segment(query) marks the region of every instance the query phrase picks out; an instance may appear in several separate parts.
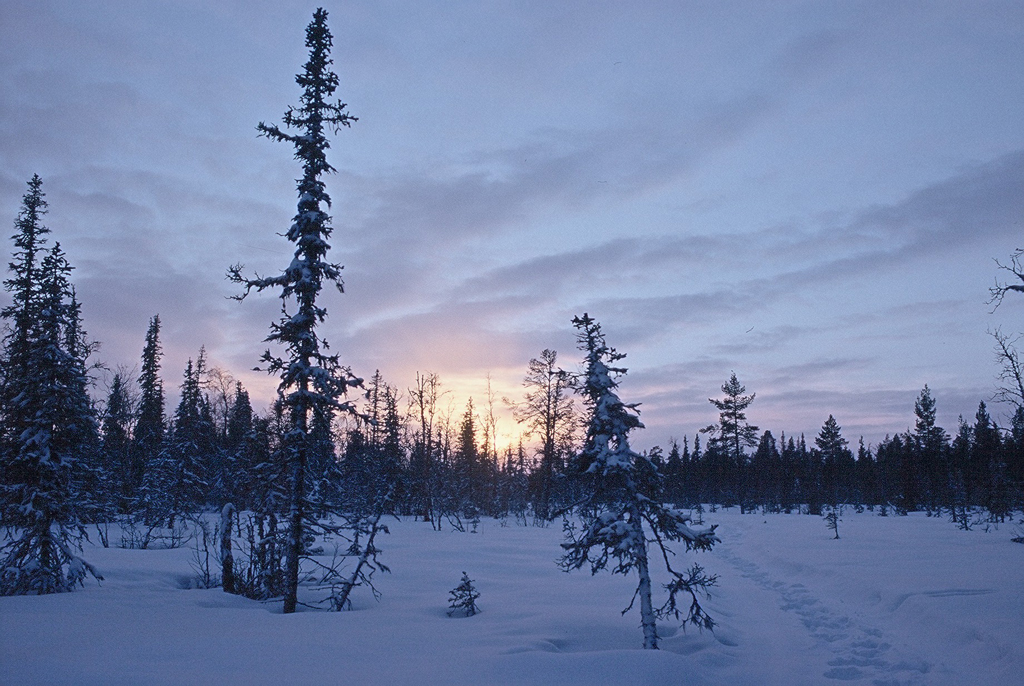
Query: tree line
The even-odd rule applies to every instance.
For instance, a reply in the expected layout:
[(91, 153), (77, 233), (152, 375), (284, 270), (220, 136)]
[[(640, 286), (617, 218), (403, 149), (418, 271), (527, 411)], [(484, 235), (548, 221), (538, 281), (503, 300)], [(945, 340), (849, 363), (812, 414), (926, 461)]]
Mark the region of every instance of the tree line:
[[(34, 177), (23, 200), (7, 286), (14, 302), (2, 312), (6, 326), (1, 366), (4, 524), (31, 532), (19, 546), (9, 546), (6, 569), (14, 569), (33, 546), (74, 573), (21, 580), (9, 589), (60, 590), (79, 582), (89, 568), (72, 546), (76, 528), (118, 520), (132, 537), (120, 544), (143, 547), (167, 543), (159, 538), (196, 513), (225, 507), (253, 514), (265, 558), (249, 592), (269, 597), (282, 591), (281, 570), (268, 574), (286, 547), (272, 536), (286, 516), (289, 496), (288, 443), (293, 427), (281, 397), (264, 413), (255, 413), (247, 390), (224, 370), (210, 366), (203, 348), (182, 369), (177, 407), (168, 412), (162, 375), (161, 319), (154, 315), (144, 336), (138, 374), (114, 371), (102, 402), (91, 398), (90, 359), (97, 347), (83, 331), (70, 266), (57, 243), (50, 247), (42, 220), (46, 205), (39, 177)], [(435, 527), (473, 528), (482, 515), (542, 524), (570, 511), (594, 494), (590, 458), (595, 408), (585, 408), (590, 376), (561, 368), (556, 351), (544, 350), (526, 366), (521, 400), (504, 399), (523, 431), (519, 443), (498, 450), (493, 393), (481, 410), (470, 400), (462, 413), (453, 412), (439, 375), (421, 372), (403, 393), (375, 372), (353, 412), (311, 412), (303, 496), (315, 519), (342, 509), (360, 523), (388, 514), (419, 518)], [(997, 426), (982, 401), (972, 424), (962, 419), (953, 437), (936, 425), (936, 403), (927, 385), (916, 400), (914, 430), (853, 450), (831, 414), (809, 446), (803, 435), (777, 438), (746, 421), (754, 398), (733, 374), (712, 402), (720, 420), (689, 438), (641, 455), (657, 474), (651, 493), (659, 501), (694, 510), (736, 505), (745, 511), (821, 513), (824, 507), (851, 504), (898, 515), (919, 509), (946, 514), (966, 528), (975, 509), (998, 521), (1024, 506), (1024, 411), (1018, 408), (1008, 429)], [(617, 429), (621, 434), (640, 425), (637, 420)]]
[[(288, 444), (291, 425), (286, 399), (279, 398), (265, 413), (255, 413), (247, 390), (226, 371), (210, 365), (202, 348), (181, 372), (177, 407), (168, 411), (162, 374), (161, 319), (154, 315), (145, 333), (137, 375), (119, 369), (113, 373), (104, 399), (92, 399), (91, 360), (98, 346), (84, 332), (68, 259), (42, 222), (47, 204), (38, 175), (29, 182), (17, 223), (9, 278), (4, 282), (13, 302), (1, 312), (6, 326), (0, 366), (0, 444), (3, 448), (4, 524), (32, 530), (47, 557), (78, 565), (66, 531), (48, 539), (51, 522), (95, 523), (125, 517), (143, 528), (135, 545), (148, 546), (147, 533), (175, 528), (175, 521), (231, 503), (238, 510), (283, 515), (289, 498)], [(362, 384), (363, 398), (349, 413), (327, 405), (310, 412), (302, 498), (320, 516), (342, 501), (345, 510), (418, 517), (436, 527), (470, 528), (481, 515), (546, 523), (581, 498), (580, 464), (588, 417), (574, 398), (582, 375), (560, 367), (556, 351), (544, 350), (526, 366), (521, 399), (503, 398), (523, 432), (518, 443), (498, 449), (494, 396), (490, 392), (482, 409), (469, 402), (461, 413), (453, 412), (438, 374), (421, 372), (404, 392), (377, 373)], [(1009, 427), (999, 427), (982, 401), (972, 422), (961, 419), (953, 436), (936, 424), (936, 403), (927, 385), (914, 403), (914, 430), (888, 436), (876, 446), (851, 446), (831, 414), (813, 439), (758, 430), (745, 416), (755, 397), (732, 375), (712, 402), (720, 421), (664, 449), (654, 446), (646, 455), (663, 476), (662, 500), (682, 507), (737, 506), (744, 510), (821, 513), (823, 507), (850, 503), (897, 515), (916, 510), (947, 514), (967, 527), (972, 508), (1000, 521), (1024, 505), (1024, 409), (1017, 407)], [(31, 582), (49, 588), (61, 585), (49, 578)]]
[[(936, 424), (936, 402), (927, 384), (914, 402), (914, 430), (887, 436), (877, 446), (866, 446), (861, 438), (854, 450), (831, 414), (809, 445), (804, 435), (775, 437), (770, 430), (762, 432), (746, 421), (745, 411), (754, 399), (733, 375), (722, 387), (723, 399), (710, 401), (720, 410), (720, 422), (695, 435), (692, 444), (684, 438), (682, 446), (673, 441), (667, 455), (658, 447), (651, 451), (666, 477), (666, 498), (693, 508), (704, 502), (739, 507), (745, 511), (822, 513), (822, 507), (846, 504), (878, 509), (884, 515), (924, 510), (931, 514), (946, 513), (967, 527), (970, 510), (980, 509), (993, 521), (1003, 521), (1015, 510), (1024, 508), (1024, 409), (1017, 407), (1009, 427), (998, 427), (982, 400), (972, 423), (960, 418), (953, 437)], [(701, 435), (710, 434), (702, 448)]]

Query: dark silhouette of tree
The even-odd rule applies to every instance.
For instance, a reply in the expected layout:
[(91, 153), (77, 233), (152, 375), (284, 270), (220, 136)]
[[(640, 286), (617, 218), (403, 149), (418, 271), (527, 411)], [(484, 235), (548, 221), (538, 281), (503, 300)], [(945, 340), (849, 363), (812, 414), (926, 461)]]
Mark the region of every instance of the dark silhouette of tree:
[(918, 493), (917, 504), (926, 506), (930, 511), (937, 510), (946, 499), (945, 494), (948, 484), (949, 475), (948, 452), (949, 438), (944, 429), (936, 425), (936, 404), (929, 388), (926, 384), (915, 402), (915, 427), (912, 439), (914, 461), (910, 467), (914, 473), (912, 477), (916, 480)]
[(746, 469), (746, 459), (745, 448), (756, 446), (758, 441), (758, 427), (751, 425), (747, 422), (745, 411), (755, 399), (756, 394), (744, 395), (746, 388), (740, 384), (734, 372), (721, 389), (725, 396), (722, 400), (708, 399), (719, 411), (720, 416), (718, 425), (711, 425), (700, 430), (713, 436), (707, 450), (711, 459), (718, 458), (717, 481), (723, 490), (723, 504), (729, 505), (737, 499), (745, 508), (745, 486), (742, 482)]
[(834, 508), (843, 503), (849, 502), (849, 496), (851, 492), (854, 463), (853, 455), (847, 447), (848, 442), (841, 434), (841, 428), (833, 416), (829, 415), (814, 442), (819, 453), (822, 469), (822, 478), (825, 496)]
[(996, 496), (993, 475), (997, 470), (1001, 441), (998, 429), (987, 410), (986, 404), (982, 400), (977, 411), (973, 431), (973, 438), (968, 480), (969, 484), (969, 499), (971, 503), (988, 506)]
[(87, 573), (101, 579), (95, 569), (79, 556), (85, 524), (97, 511), (96, 493), (99, 438), (95, 414), (87, 392), (89, 380), (84, 356), (88, 351), (70, 276), (72, 269), (58, 243), (45, 251), (47, 229), (40, 223), (46, 207), (39, 176), (31, 178), (16, 224), (15, 253), (4, 288), (12, 294), (12, 304), (0, 311), (9, 326), (4, 342), (4, 382), (0, 402), (3, 427), (0, 444), (0, 527), (8, 529), (0, 553), (0, 595), (41, 594), (68, 591), (82, 583)]
[(771, 432), (766, 430), (762, 435), (751, 461), (752, 481), (751, 486), (755, 495), (753, 499), (757, 502), (766, 510), (781, 503), (782, 497), (781, 478), (781, 456), (778, 450), (775, 439)]
[(998, 385), (993, 399), (999, 402), (1007, 402), (1015, 408), (1024, 407), (1024, 364), (1021, 360), (1016, 345), (1020, 336), (1012, 337), (1003, 333), (1000, 329), (990, 332), (996, 342), (994, 351), (997, 362), (1000, 367), (998, 377)]
[(416, 429), (413, 436), (409, 470), (410, 508), (413, 513), (432, 523), (436, 529), (439, 524), (439, 515), (437, 506), (438, 492), (437, 494), (439, 464), (437, 459), (436, 426), (438, 403), (442, 395), (440, 377), (434, 372), (416, 373), (416, 387), (409, 389), (411, 412), (416, 423)]
[[(996, 260), (996, 264), (999, 270), (1008, 272), (1011, 276), (1009, 283), (1001, 281), (997, 278), (994, 286), (990, 289), (990, 298), (989, 303), (997, 307), (1001, 304), (1005, 295), (1011, 292), (1024, 293), (1024, 249), (1019, 248), (1012, 253), (1009, 264), (1004, 264)], [(1022, 283), (1013, 283), (1019, 281)]]
[(525, 426), (527, 436), (536, 438), (539, 443), (537, 450), (538, 465), (533, 475), (531, 492), (535, 515), (541, 520), (547, 520), (550, 516), (553, 500), (557, 500), (556, 481), (563, 469), (571, 444), (577, 421), (570, 391), (570, 375), (557, 366), (557, 353), (550, 349), (544, 349), (539, 358), (531, 359), (523, 383), (526, 392), (523, 403), (511, 403), (515, 420)]
[(331, 99), (340, 81), (331, 68), (332, 36), (327, 25), (327, 11), (318, 7), (306, 30), (306, 42), (310, 57), (295, 80), (302, 89), (300, 106), (288, 108), (283, 118), (285, 126), (299, 132), (288, 134), (276, 125), (258, 124), (260, 135), (294, 145), (296, 159), (302, 163), (303, 174), (297, 185), (298, 210), (286, 235), (296, 246), (292, 263), (279, 276), (243, 278), (241, 264), (230, 269), (229, 279), (244, 286), (243, 298), (252, 290), (279, 289), (282, 302), (282, 319), (272, 324), (268, 342), (285, 346), (284, 357), (267, 351), (262, 358), (268, 372), (280, 376), (279, 394), (287, 410), (290, 426), (285, 442), (290, 484), (284, 611), (290, 613), (296, 610), (300, 560), (306, 531), (317, 523), (307, 517), (307, 464), (310, 453), (310, 418), (315, 412), (324, 415), (332, 411), (354, 412), (354, 406), (340, 400), (350, 388), (361, 386), (363, 382), (337, 360), (317, 331), (325, 319), (328, 311), (316, 302), (326, 281), (342, 290), (341, 265), (326, 261), (332, 229), (330, 216), (323, 210), (332, 205), (321, 176), (334, 171), (325, 155), (330, 146), (326, 133), (348, 127), (356, 118), (345, 112), (346, 104)]
[(133, 451), (131, 468), (126, 478), (129, 484), (128, 490), (134, 493), (141, 488), (145, 478), (146, 467), (159, 457), (165, 434), (165, 424), (164, 411), (165, 401), (163, 385), (160, 373), (162, 350), (159, 338), (161, 324), (159, 315), (154, 315), (150, 321), (145, 338), (140, 375), (138, 380), (140, 393), (138, 413), (133, 440)]
[(107, 472), (111, 478), (109, 486), (112, 497), (111, 506), (114, 514), (128, 512), (133, 508), (137, 485), (133, 477), (133, 456), (131, 435), (134, 415), (134, 409), (131, 394), (125, 374), (119, 371), (115, 373), (111, 381), (101, 422), (102, 434), (102, 453)]

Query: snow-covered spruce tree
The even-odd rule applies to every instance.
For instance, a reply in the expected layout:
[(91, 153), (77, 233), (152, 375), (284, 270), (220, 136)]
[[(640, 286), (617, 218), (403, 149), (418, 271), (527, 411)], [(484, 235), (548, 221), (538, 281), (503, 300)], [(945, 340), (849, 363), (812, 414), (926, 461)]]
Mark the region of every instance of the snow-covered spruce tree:
[(285, 126), (299, 131), (291, 135), (275, 125), (258, 124), (259, 133), (273, 140), (291, 143), (304, 170), (298, 185), (298, 210), (286, 235), (296, 246), (293, 261), (280, 276), (243, 278), (241, 265), (230, 268), (229, 279), (244, 286), (243, 299), (251, 290), (280, 289), (283, 317), (272, 325), (267, 341), (285, 346), (283, 357), (267, 351), (262, 358), (269, 372), (280, 376), (279, 394), (287, 410), (290, 427), (284, 442), (289, 472), (289, 520), (286, 547), (284, 612), (290, 613), (296, 610), (299, 568), (305, 534), (315, 523), (308, 516), (306, 489), (311, 413), (354, 412), (353, 406), (340, 400), (351, 387), (361, 387), (362, 381), (339, 363), (337, 355), (327, 354), (327, 342), (321, 339), (316, 329), (328, 312), (316, 302), (325, 282), (333, 282), (341, 290), (340, 265), (326, 261), (331, 231), (330, 216), (322, 209), (331, 205), (321, 176), (334, 170), (325, 158), (329, 143), (325, 131), (348, 127), (355, 118), (345, 112), (345, 104), (331, 99), (338, 85), (338, 77), (331, 69), (332, 36), (327, 26), (327, 12), (319, 7), (305, 32), (309, 59), (295, 81), (303, 88), (300, 107), (288, 109), (283, 118)]
[(138, 412), (132, 443), (130, 470), (126, 476), (128, 486), (126, 490), (134, 496), (133, 500), (137, 500), (144, 482), (147, 465), (156, 461), (160, 454), (165, 435), (165, 425), (164, 410), (165, 400), (162, 380), (160, 376), (160, 360), (162, 353), (159, 337), (161, 323), (158, 315), (154, 315), (150, 321), (145, 338), (140, 376), (138, 380), (140, 392)]
[[(587, 420), (586, 442), (578, 460), (584, 496), (574, 507), (582, 523), (581, 529), (567, 521), (563, 556), (559, 563), (565, 571), (579, 569), (589, 563), (593, 574), (606, 568), (613, 562), (612, 573), (627, 574), (636, 571), (639, 584), (625, 614), (639, 597), (645, 649), (656, 649), (658, 645), (657, 620), (669, 616), (679, 618), (681, 613), (675, 597), (681, 592), (689, 594), (691, 602), (683, 620), (701, 628), (713, 628), (714, 622), (700, 605), (698, 596), (716, 583), (717, 577), (708, 576), (696, 562), (685, 574), (672, 568), (670, 542), (682, 541), (687, 550), (709, 550), (718, 540), (714, 527), (696, 528), (689, 526), (690, 517), (661, 504), (661, 476), (650, 459), (631, 450), (628, 439), (631, 430), (642, 427), (635, 404), (624, 404), (616, 393), (616, 377), (626, 373), (624, 368), (611, 366), (626, 356), (608, 347), (598, 323), (585, 314), (574, 319), (579, 347), (586, 355), (584, 372), (576, 381), (576, 389), (583, 397)], [(660, 553), (671, 580), (665, 587), (670, 596), (660, 608), (653, 606), (648, 542)]]
[(463, 617), (471, 617), (480, 612), (479, 608), (476, 604), (476, 600), (481, 596), (473, 584), (473, 580), (469, 578), (467, 573), (463, 571), (460, 584), (455, 588), (450, 591), (449, 608), (447, 612), (448, 616), (452, 617), (457, 614)]
[(83, 505), (81, 487), (85, 472), (96, 460), (99, 445), (96, 419), (87, 393), (88, 381), (85, 360), (75, 356), (82, 351), (68, 343), (83, 340), (69, 277), (71, 269), (58, 244), (43, 255), (46, 230), (39, 222), (46, 208), (38, 175), (31, 180), (17, 224), (16, 251), (11, 267), (14, 277), (3, 284), (14, 295), (13, 304), (1, 311), (8, 324), (4, 353), (6, 371), (2, 412), (4, 419), (3, 440), (0, 446), (0, 470), (4, 474), (0, 490), (0, 524), (7, 538), (0, 551), (0, 595), (39, 594), (69, 591), (82, 582), (87, 573), (101, 579), (95, 569), (78, 555), (84, 532), (82, 523), (89, 513)]
[(23, 197), (22, 207), (15, 223), (17, 233), (13, 236), (15, 251), (9, 264), (10, 278), (4, 281), (4, 287), (11, 295), (12, 304), (4, 308), (0, 313), (5, 321), (5, 333), (3, 343), (3, 384), (0, 388), (0, 416), (4, 420), (0, 427), (0, 443), (5, 455), (15, 450), (18, 438), (27, 427), (19, 423), (24, 420), (15, 409), (14, 400), (23, 388), (23, 381), (29, 372), (33, 341), (40, 314), (41, 263), (49, 230), (41, 221), (47, 210), (45, 195), (41, 189), (42, 181), (37, 174), (28, 182), (29, 190)]

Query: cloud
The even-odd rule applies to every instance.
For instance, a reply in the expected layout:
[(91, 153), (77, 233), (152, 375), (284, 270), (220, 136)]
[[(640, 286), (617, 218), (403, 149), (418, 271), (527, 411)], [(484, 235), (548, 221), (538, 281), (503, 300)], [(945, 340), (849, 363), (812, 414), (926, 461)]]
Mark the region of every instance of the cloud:
[(678, 112), (672, 117), (622, 122), (594, 131), (571, 131), (552, 128), (534, 131), (527, 140), (508, 147), (474, 151), (468, 156), (459, 156), (410, 169), (390, 170), (385, 176), (349, 176), (344, 192), (346, 206), (351, 208), (353, 217), (347, 221), (358, 243), (381, 251), (386, 244), (389, 257), (408, 264), (418, 255), (435, 255), (507, 231), (514, 231), (554, 212), (575, 212), (598, 203), (633, 197), (668, 183), (692, 170), (704, 156), (731, 142), (762, 116), (767, 106), (765, 97), (754, 95), (727, 102), (693, 120)]

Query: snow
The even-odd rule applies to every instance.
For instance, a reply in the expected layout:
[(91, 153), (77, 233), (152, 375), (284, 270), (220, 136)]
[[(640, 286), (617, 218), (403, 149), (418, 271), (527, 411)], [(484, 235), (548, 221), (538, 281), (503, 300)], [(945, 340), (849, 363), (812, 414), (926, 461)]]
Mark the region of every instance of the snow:
[[(86, 546), (85, 556), (107, 579), (66, 595), (0, 598), (0, 684), (360, 683), (507, 684), (1024, 684), (1024, 546), (1010, 542), (1012, 527), (964, 532), (942, 518), (843, 513), (838, 541), (820, 517), (793, 515), (741, 515), (734, 510), (704, 515), (723, 541), (710, 552), (684, 555), (720, 578), (706, 607), (718, 624), (715, 632), (682, 631), (673, 623), (659, 623), (661, 651), (643, 651), (638, 611), (622, 616), (637, 579), (609, 574), (563, 573), (555, 566), (563, 536), (558, 523), (544, 529), (483, 520), (479, 533), (434, 532), (427, 523), (408, 521), (388, 523), (392, 533), (378, 542), (393, 573), (375, 578), (384, 598), (376, 603), (367, 589), (356, 589), (350, 613), (305, 611), (283, 616), (280, 603), (261, 603), (211, 590), (189, 590), (191, 550), (124, 550)], [(448, 594), (466, 571), (475, 581), (482, 613), (466, 618), (447, 618)]]

